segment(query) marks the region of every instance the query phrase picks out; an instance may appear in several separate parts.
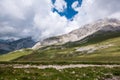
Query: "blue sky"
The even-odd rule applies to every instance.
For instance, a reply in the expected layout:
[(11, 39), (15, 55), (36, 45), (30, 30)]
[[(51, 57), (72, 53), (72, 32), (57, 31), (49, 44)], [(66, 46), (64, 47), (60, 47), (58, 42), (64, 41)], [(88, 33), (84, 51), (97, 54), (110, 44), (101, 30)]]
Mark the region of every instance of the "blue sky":
[(29, 36), (31, 36), (36, 40), (40, 40), (53, 36), (61, 35), (69, 32), (78, 28), (79, 28), (84, 25), (95, 21), (99, 19), (110, 18), (115, 18), (120, 19), (120, 4), (119, 6), (120, 0), (0, 0), (0, 39), (4, 39), (15, 38), (17, 39), (22, 38)]
[[(67, 7), (66, 9), (63, 5), (64, 10), (61, 12), (59, 12), (54, 6), (52, 10), (54, 11), (52, 12), (57, 12), (60, 16), (64, 16), (68, 19), (71, 20), (75, 17), (74, 16), (79, 12), (77, 11), (72, 8), (72, 4), (77, 1), (78, 1), (78, 3), (76, 7), (81, 7), (82, 1), (83, 0), (63, 0), (67, 3)], [(56, 0), (51, 0), (53, 5), (55, 4)]]

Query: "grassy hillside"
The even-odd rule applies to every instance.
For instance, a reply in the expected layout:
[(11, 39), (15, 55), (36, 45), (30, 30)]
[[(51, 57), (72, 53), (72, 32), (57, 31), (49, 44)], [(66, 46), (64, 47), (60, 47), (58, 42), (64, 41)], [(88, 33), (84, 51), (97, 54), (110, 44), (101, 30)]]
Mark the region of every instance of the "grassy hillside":
[[(112, 37), (114, 38), (110, 38), (100, 41), (96, 41), (96, 43), (92, 43), (95, 41), (91, 41), (91, 43), (88, 39), (88, 42), (81, 44), (80, 42), (79, 46), (77, 43), (77, 45), (73, 45), (73, 43), (68, 45), (69, 44), (63, 45), (55, 45), (44, 47), (38, 50), (33, 52), (32, 54), (25, 56), (23, 56), (15, 60), (20, 61), (86, 61), (90, 62), (97, 61), (115, 62), (119, 62), (120, 60), (120, 37)], [(78, 51), (76, 50), (78, 49), (83, 49), (87, 47), (87, 48), (94, 47), (88, 50)], [(99, 48), (95, 50), (94, 51), (89, 53), (89, 51), (93, 51), (91, 50), (95, 48)], [(92, 40), (94, 40), (93, 37)]]
[(7, 54), (0, 55), (0, 61), (10, 61), (19, 57), (27, 55), (31, 53), (33, 51), (30, 49), (24, 49), (22, 50), (11, 52)]
[(19, 51), (15, 52), (0, 56), (0, 61), (29, 61), (27, 62), (34, 61), (52, 61), (56, 61), (58, 62), (63, 61), (65, 62), (70, 61), (68, 62), (73, 61), (90, 62), (119, 62), (120, 60), (120, 32), (97, 32), (96, 34), (88, 36), (88, 37), (80, 41), (73, 42), (69, 42), (65, 44), (61, 45), (54, 45), (43, 47), (38, 50), (32, 51), (27, 50), (29, 51), (23, 50), (25, 51)]

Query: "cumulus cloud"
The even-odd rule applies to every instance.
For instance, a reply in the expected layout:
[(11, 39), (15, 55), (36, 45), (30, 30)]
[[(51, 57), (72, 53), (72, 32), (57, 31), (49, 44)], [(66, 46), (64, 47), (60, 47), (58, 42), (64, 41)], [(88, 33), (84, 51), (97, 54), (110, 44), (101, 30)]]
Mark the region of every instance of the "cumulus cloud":
[[(9, 17), (13, 17), (23, 19), (24, 17), (23, 9), (20, 8), (20, 6), (18, 6), (16, 1), (6, 0), (1, 0), (1, 4), (0, 2), (1, 7), (0, 8), (1, 8), (0, 11), (2, 15), (9, 15)], [(3, 12), (3, 10), (4, 10), (4, 11)]]
[(78, 1), (76, 1), (72, 4), (72, 8), (79, 12), (78, 13), (73, 19), (73, 21), (69, 21), (66, 17), (62, 16), (61, 16), (56, 12), (52, 13), (52, 8), (54, 7), (60, 11), (60, 12), (65, 10), (64, 9), (67, 7), (67, 3), (63, 0), (56, 0), (54, 6), (50, 0), (10, 0), (0, 0), (0, 38), (10, 38), (12, 37), (17, 38), (21, 38), (29, 36), (33, 36), (34, 39), (39, 40), (52, 36), (54, 36), (64, 34), (69, 32), (73, 30), (78, 28), (87, 23), (89, 23), (98, 19), (109, 17), (110, 18), (119, 18), (120, 20), (120, 4), (119, 6), (120, 0), (83, 0), (81, 7), (75, 7), (78, 5)]
[(77, 8), (78, 3), (79, 5), (78, 1), (76, 1), (72, 4), (72, 8), (76, 10), (77, 10), (78, 6)]
[(67, 6), (67, 3), (63, 0), (56, 0), (55, 5), (54, 3), (54, 7), (60, 12), (63, 12), (65, 8), (66, 10)]
[(81, 7), (82, 8), (76, 9), (80, 12), (75, 16), (75, 20), (79, 22), (80, 24), (84, 24), (89, 23), (96, 20), (106, 18), (110, 18), (108, 17), (112, 18), (116, 18), (120, 19), (120, 18), (114, 16), (116, 12), (118, 14), (115, 16), (120, 16), (119, 11), (120, 13), (120, 4), (119, 6), (120, 1), (118, 0), (83, 0), (83, 3)]

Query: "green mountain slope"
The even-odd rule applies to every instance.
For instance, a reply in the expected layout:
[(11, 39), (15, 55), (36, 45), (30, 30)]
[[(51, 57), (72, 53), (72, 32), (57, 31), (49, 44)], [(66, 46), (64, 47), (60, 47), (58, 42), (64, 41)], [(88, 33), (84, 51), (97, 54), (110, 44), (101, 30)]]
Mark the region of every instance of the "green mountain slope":
[(30, 49), (22, 49), (24, 50), (19, 50), (12, 52), (11, 52), (7, 54), (0, 55), (0, 61), (9, 61), (13, 60), (22, 56), (25, 56), (31, 53), (33, 51)]
[[(96, 23), (93, 25), (89, 25), (86, 27), (79, 29), (76, 30), (68, 34), (66, 35), (68, 36), (62, 35), (61, 38), (63, 39), (57, 40), (59, 38), (55, 37), (49, 38), (47, 39), (49, 40), (41, 42), (41, 44), (45, 43), (44, 47), (41, 47), (43, 45), (39, 45), (37, 46), (41, 48), (39, 48), (34, 50), (27, 50), (25, 49), (12, 52), (11, 52), (8, 54), (0, 55), (0, 61), (59, 61), (88, 61), (86, 62), (100, 61), (119, 62), (120, 60), (120, 25), (120, 21), (105, 21), (103, 20), (102, 22)], [(63, 40), (63, 42), (67, 40), (67, 43), (63, 44), (56, 44), (61, 40)], [(77, 39), (73, 42), (69, 42), (73, 40), (68, 40), (76, 38), (77, 36)], [(91, 29), (93, 33), (88, 34), (90, 33), (87, 32), (91, 32)], [(81, 35), (83, 38), (80, 39)], [(51, 44), (55, 43), (54, 44), (54, 45)], [(69, 37), (70, 36), (72, 37)], [(51, 40), (52, 39), (54, 40)], [(49, 45), (50, 44), (52, 45)], [(50, 46), (47, 46), (48, 45)]]
[(120, 61), (120, 32), (97, 32), (96, 34), (92, 35), (91, 35), (87, 37), (82, 40), (74, 42), (69, 42), (65, 44), (61, 45), (54, 45), (43, 47), (38, 50), (34, 51), (30, 54), (26, 56), (22, 56), (14, 60), (15, 61), (111, 61), (109, 62), (114, 61), (112, 62)]

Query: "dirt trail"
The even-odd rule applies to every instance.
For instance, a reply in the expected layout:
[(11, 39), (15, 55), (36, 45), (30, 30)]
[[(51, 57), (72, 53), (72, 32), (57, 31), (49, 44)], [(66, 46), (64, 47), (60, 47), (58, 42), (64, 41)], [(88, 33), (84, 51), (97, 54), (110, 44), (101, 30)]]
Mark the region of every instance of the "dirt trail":
[(54, 68), (58, 70), (63, 69), (70, 68), (74, 68), (79, 67), (77, 68), (88, 67), (106, 67), (110, 68), (115, 67), (120, 67), (120, 65), (99, 65), (85, 64), (72, 64), (70, 65), (13, 65), (14, 68), (36, 68), (41, 69), (50, 68)]

